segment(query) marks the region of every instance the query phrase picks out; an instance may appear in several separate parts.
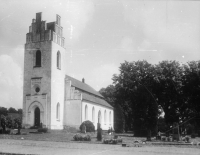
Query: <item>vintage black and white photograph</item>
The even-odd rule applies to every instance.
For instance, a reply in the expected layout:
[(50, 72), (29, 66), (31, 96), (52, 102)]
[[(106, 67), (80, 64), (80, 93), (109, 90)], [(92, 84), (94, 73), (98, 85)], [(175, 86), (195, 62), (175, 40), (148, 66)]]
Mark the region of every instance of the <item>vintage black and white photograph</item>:
[(41, 154), (50, 155), (176, 155), (200, 155), (200, 1), (196, 0), (0, 0), (0, 155), (37, 155)]

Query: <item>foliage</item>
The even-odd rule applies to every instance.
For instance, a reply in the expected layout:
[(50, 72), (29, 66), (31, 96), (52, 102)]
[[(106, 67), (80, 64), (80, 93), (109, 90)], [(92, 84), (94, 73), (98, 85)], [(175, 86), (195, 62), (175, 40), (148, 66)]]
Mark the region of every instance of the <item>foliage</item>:
[(109, 87), (103, 88), (98, 92), (103, 96), (104, 96), (105, 100), (111, 105), (114, 107), (114, 126), (115, 132), (120, 133), (122, 133), (124, 130), (124, 123), (125, 125), (124, 119), (123, 110), (119, 103), (117, 102), (115, 94), (115, 87), (112, 85), (107, 86)]
[(8, 110), (8, 113), (17, 113), (17, 110), (14, 108), (10, 107)]
[(75, 141), (91, 141), (91, 136), (88, 134), (83, 134), (85, 135), (79, 134), (75, 134), (73, 138)]
[[(163, 131), (169, 130), (173, 123), (178, 123), (183, 130), (186, 128), (188, 123), (194, 126), (191, 132), (196, 132), (197, 133), (200, 128), (200, 80), (200, 61), (192, 61), (185, 64), (181, 64), (176, 61), (162, 61), (155, 65), (152, 65), (145, 61), (128, 62), (126, 61), (119, 66), (119, 74), (113, 76), (113, 85), (101, 89), (100, 92), (110, 104), (114, 107), (115, 113), (121, 110), (121, 116), (119, 117), (115, 116), (115, 131), (121, 125), (120, 133), (123, 130), (128, 131), (133, 129), (135, 136), (140, 136), (145, 135), (150, 137), (151, 133), (156, 131), (156, 126), (159, 125), (158, 129)], [(164, 112), (164, 119), (160, 119), (160, 117)], [(157, 118), (159, 123), (157, 125)]]
[(38, 129), (40, 127), (36, 126), (31, 126), (30, 129)]
[(40, 128), (39, 127), (38, 132), (47, 133), (48, 132), (48, 128)]
[(159, 117), (158, 120), (157, 124), (158, 128), (158, 131), (163, 132), (167, 131), (168, 129), (167, 125), (164, 118), (163, 117)]
[(1, 115), (7, 116), (8, 110), (7, 112), (7, 108), (1, 107), (0, 108), (0, 115)]
[(14, 121), (14, 127), (18, 129), (18, 134), (21, 134), (20, 129), (21, 131), (22, 126), (22, 122), (21, 118), (15, 118)]
[(185, 139), (186, 142), (189, 142), (190, 141), (190, 137), (186, 136)]
[(125, 118), (125, 131), (132, 129), (133, 129), (135, 136), (142, 136), (142, 130), (148, 130), (148, 133), (151, 134), (151, 131), (156, 127), (157, 123), (158, 109), (158, 105), (155, 96), (155, 94), (153, 94), (154, 88), (156, 81), (153, 76), (155, 71), (153, 66), (147, 62), (145, 61), (130, 62), (130, 63), (125, 61), (125, 62), (121, 64), (120, 69), (120, 74), (118, 75), (114, 75), (113, 80), (115, 85), (116, 91), (116, 97), (121, 107), (122, 107)]
[(10, 116), (6, 116), (6, 127), (11, 128), (13, 128), (13, 124), (14, 126), (12, 118)]
[(6, 131), (6, 117), (3, 115), (1, 115), (1, 121), (2, 133), (5, 133)]
[(88, 121), (84, 121), (80, 126), (79, 129), (81, 130), (83, 125), (87, 126), (86, 127), (86, 132), (95, 132), (95, 127), (91, 121), (87, 120)]

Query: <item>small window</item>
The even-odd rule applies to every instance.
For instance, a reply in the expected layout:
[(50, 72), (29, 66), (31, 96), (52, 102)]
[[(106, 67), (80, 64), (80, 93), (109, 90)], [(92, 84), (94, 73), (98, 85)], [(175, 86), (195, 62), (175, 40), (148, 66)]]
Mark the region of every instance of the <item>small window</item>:
[(61, 104), (57, 103), (56, 114), (56, 119), (59, 120), (60, 120), (60, 105)]
[(85, 109), (85, 120), (88, 120), (88, 106), (86, 104)]
[(36, 53), (36, 59), (35, 66), (37, 67), (41, 67), (41, 51), (39, 49)]
[(61, 69), (61, 55), (59, 50), (57, 53), (57, 69)]

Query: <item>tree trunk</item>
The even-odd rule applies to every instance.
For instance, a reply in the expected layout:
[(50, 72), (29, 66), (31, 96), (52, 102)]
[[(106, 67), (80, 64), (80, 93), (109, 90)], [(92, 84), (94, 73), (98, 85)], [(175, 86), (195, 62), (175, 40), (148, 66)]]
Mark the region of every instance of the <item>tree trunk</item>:
[(151, 141), (151, 131), (152, 130), (148, 129), (147, 134), (147, 141)]

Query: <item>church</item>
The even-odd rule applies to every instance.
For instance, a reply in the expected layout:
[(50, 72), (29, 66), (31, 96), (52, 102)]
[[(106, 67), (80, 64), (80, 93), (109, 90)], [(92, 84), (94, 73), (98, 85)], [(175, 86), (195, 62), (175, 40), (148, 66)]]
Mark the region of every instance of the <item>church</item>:
[(114, 115), (113, 107), (110, 104), (106, 102), (103, 96), (86, 83), (84, 78), (80, 81), (66, 74), (65, 56), (66, 52), (65, 45), (65, 39), (63, 36), (63, 28), (61, 25), (61, 17), (56, 14), (56, 21), (47, 23), (42, 20), (42, 13), (36, 13), (36, 19), (32, 19), (31, 27), (29, 25), (29, 31), (26, 35), (24, 62), (23, 98), (23, 127), (28, 128), (32, 126), (40, 126), (41, 122), (46, 127), (50, 129), (62, 129), (70, 127), (78, 129), (82, 122), (89, 120), (94, 123), (95, 129), (97, 129), (97, 123), (100, 123), (103, 130), (107, 130), (112, 127), (113, 129)]

